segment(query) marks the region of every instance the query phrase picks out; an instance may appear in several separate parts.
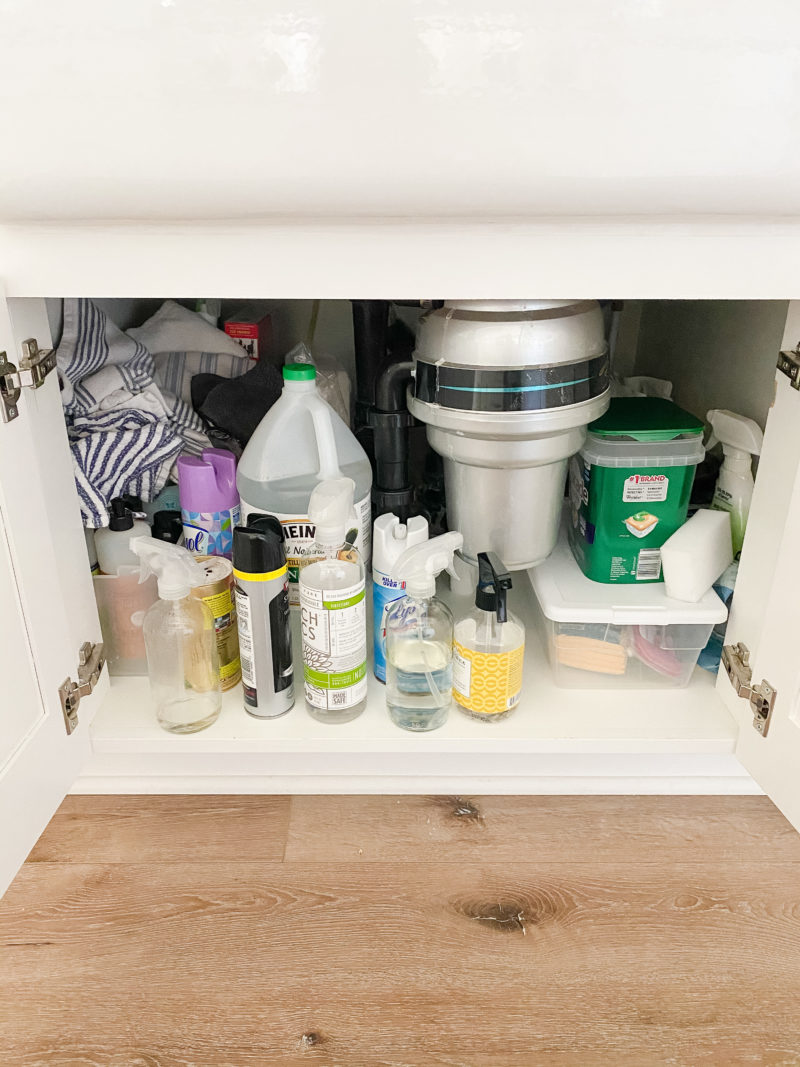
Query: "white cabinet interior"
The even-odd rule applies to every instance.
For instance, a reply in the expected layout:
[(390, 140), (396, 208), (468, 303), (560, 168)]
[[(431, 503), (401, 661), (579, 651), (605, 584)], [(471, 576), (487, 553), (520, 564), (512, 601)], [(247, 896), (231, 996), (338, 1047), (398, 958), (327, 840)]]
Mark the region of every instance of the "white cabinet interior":
[[(383, 688), (372, 679), (367, 713), (353, 723), (337, 728), (322, 726), (307, 716), (300, 700), (288, 717), (264, 724), (244, 714), (238, 689), (226, 695), (222, 716), (212, 728), (192, 737), (176, 737), (160, 731), (150, 710), (146, 679), (116, 678), (93, 703), (92, 754), (75, 788), (84, 791), (483, 791), (747, 792), (757, 788), (734, 756), (738, 726), (715, 691), (715, 677), (697, 669), (688, 690), (634, 691), (571, 691), (555, 687), (531, 617), (532, 595), (528, 582), (519, 576), (513, 600), (529, 623), (524, 704), (509, 721), (488, 725), (476, 723), (453, 710), (446, 728), (421, 738), (394, 729), (385, 713)], [(765, 422), (774, 385), (776, 359), (786, 322), (786, 301), (714, 301), (628, 302), (620, 329), (619, 368), (627, 374), (647, 373), (674, 379), (676, 399), (701, 416), (712, 406), (727, 406)], [(349, 307), (346, 301), (324, 301), (316, 334), (319, 346), (347, 363), (352, 347)], [(11, 301), (17, 335), (59, 330), (59, 300), (22, 298)], [(281, 350), (303, 336), (310, 309), (310, 301), (271, 301)], [(151, 313), (157, 301), (105, 298), (102, 308), (124, 328)], [(76, 596), (82, 613), (94, 610), (86, 600), (87, 579), (82, 575)], [(59, 517), (74, 539), (79, 533), (77, 515)], [(67, 477), (62, 455), (58, 477)]]

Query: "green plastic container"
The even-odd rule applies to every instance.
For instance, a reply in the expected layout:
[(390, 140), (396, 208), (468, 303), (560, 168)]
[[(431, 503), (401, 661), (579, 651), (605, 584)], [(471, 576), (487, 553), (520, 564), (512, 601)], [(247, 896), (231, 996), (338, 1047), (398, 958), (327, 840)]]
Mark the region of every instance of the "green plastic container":
[(569, 541), (574, 555), (584, 574), (594, 581), (610, 584), (661, 582), (661, 545), (685, 522), (696, 466), (703, 458), (703, 422), (670, 401), (657, 398), (613, 398), (606, 414), (588, 426), (587, 444), (570, 462), (570, 510)]

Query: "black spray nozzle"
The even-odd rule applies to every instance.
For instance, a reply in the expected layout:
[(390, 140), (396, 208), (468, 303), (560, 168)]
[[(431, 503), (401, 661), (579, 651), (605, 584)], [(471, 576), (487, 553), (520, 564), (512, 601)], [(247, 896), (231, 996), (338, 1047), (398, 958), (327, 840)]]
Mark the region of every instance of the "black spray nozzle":
[(246, 526), (262, 531), (269, 531), (276, 534), (282, 539), (283, 537), (283, 529), (279, 519), (274, 515), (263, 513), (251, 512), (246, 520)]
[(478, 562), (479, 576), (476, 592), (475, 603), (478, 608), (488, 611), (496, 612), (498, 622), (503, 623), (507, 622), (507, 590), (512, 587), (511, 577), (504, 564), (495, 552), (478, 553)]
[(246, 575), (260, 575), (283, 569), (286, 563), (282, 529), (280, 522), (275, 516), (252, 512), (247, 519), (247, 525), (236, 526), (233, 535), (233, 565), (238, 577)]

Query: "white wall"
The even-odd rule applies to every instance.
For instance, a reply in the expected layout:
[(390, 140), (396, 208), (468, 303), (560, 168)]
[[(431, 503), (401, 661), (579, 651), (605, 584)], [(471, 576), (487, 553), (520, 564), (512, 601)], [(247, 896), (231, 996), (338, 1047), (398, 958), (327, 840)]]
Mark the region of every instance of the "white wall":
[(675, 401), (702, 419), (710, 408), (726, 408), (754, 419), (763, 427), (773, 398), (775, 369), (781, 344), (788, 305), (787, 301), (648, 301), (643, 303), (634, 373), (673, 379)]

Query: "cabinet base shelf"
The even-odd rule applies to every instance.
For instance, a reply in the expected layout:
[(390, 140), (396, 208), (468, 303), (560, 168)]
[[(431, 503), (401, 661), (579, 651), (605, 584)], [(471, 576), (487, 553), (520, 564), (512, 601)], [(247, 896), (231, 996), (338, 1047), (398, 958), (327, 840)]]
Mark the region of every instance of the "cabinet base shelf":
[(686, 690), (569, 690), (556, 688), (533, 625), (532, 593), (521, 582), (512, 606), (528, 628), (523, 699), (515, 715), (499, 723), (480, 723), (452, 709), (446, 725), (431, 734), (413, 735), (394, 727), (385, 710), (385, 688), (371, 677), (367, 709), (357, 720), (337, 727), (319, 723), (307, 714), (301, 698), (289, 714), (275, 720), (259, 720), (244, 713), (239, 686), (223, 696), (222, 714), (213, 726), (197, 734), (176, 737), (156, 725), (145, 678), (115, 678), (92, 726), (92, 756), (75, 788), (75, 792), (268, 793), (750, 793), (759, 791), (734, 757), (736, 725), (714, 689), (715, 677), (698, 669)]

